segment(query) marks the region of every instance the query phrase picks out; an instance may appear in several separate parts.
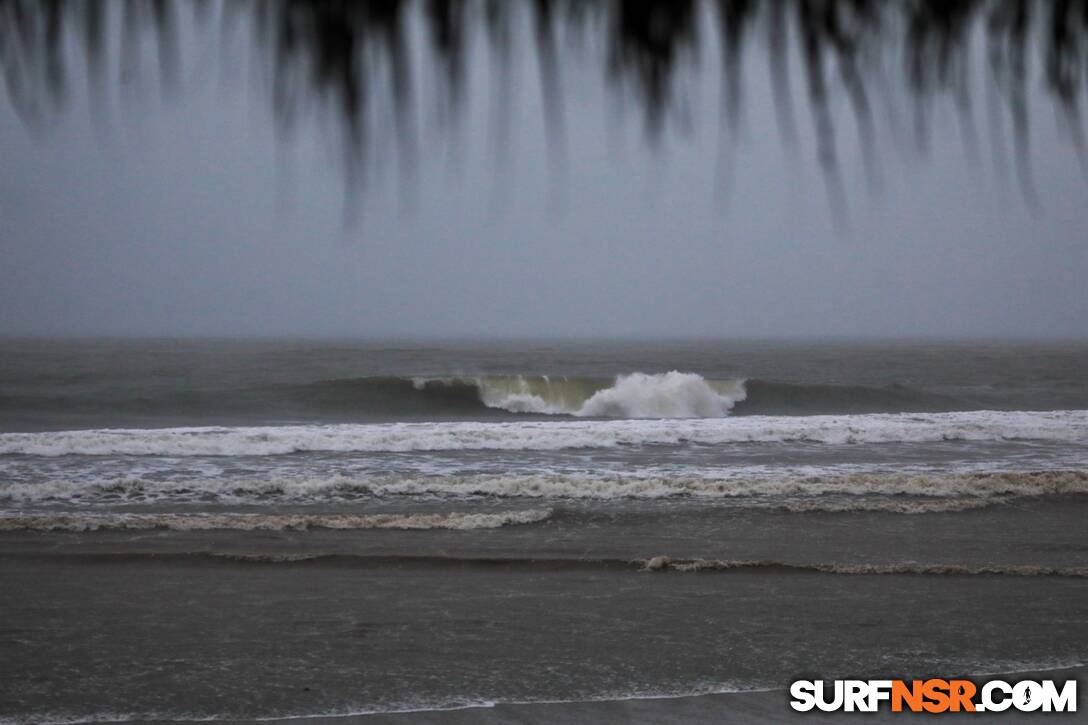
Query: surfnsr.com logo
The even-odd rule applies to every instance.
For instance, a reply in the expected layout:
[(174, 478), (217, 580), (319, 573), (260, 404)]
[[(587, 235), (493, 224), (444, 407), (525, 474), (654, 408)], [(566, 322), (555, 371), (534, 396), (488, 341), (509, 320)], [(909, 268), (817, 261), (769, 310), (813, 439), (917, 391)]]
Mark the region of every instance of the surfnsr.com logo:
[(1068, 680), (1060, 684), (1052, 680), (1022, 680), (1014, 682), (992, 680), (980, 685), (965, 679), (932, 679), (923, 680), (797, 680), (790, 685), (791, 706), (795, 711), (806, 712), (816, 709), (827, 712), (875, 712), (886, 707), (893, 712), (962, 713), (1002, 712), (1011, 709), (1022, 712), (1075, 712), (1077, 708), (1077, 680)]

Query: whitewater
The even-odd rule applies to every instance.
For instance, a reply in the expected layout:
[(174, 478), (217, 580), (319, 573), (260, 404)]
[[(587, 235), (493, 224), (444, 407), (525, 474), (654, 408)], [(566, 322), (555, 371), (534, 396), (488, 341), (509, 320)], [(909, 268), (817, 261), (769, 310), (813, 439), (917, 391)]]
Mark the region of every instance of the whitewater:
[[(694, 373), (674, 371), (656, 374), (636, 373), (617, 376), (611, 385), (589, 379), (514, 376), (477, 378), (469, 381), (478, 388), (481, 401), (489, 407), (519, 413), (559, 414), (581, 417), (624, 418), (688, 418), (725, 416), (739, 402), (745, 400), (747, 393), (744, 380), (714, 381)], [(421, 391), (434, 382), (448, 385), (466, 381), (415, 379), (413, 384)]]
[(0, 434), (0, 455), (61, 456), (65, 455), (202, 456), (279, 455), (300, 452), (398, 452), (458, 450), (548, 450), (656, 445), (705, 445), (802, 441), (832, 445), (905, 442), (1033, 440), (1081, 443), (1088, 441), (1088, 410), (1061, 411), (976, 411), (952, 413), (782, 417), (749, 416), (742, 418), (608, 420), (584, 421), (458, 422), (165, 428), (161, 429), (112, 429)]

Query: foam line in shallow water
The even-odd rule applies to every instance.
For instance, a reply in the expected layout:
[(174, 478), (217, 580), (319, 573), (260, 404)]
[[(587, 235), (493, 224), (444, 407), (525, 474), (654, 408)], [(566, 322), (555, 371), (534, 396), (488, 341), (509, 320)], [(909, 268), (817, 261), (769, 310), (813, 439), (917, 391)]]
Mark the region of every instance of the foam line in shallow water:
[(309, 552), (225, 552), (218, 551), (156, 552), (139, 551), (114, 552), (31, 552), (16, 554), (20, 559), (51, 561), (70, 559), (88, 562), (147, 559), (162, 561), (202, 560), (211, 562), (255, 564), (326, 564), (353, 567), (495, 567), (533, 569), (543, 571), (610, 569), (646, 572), (721, 573), (752, 571), (774, 571), (855, 576), (992, 576), (1088, 578), (1088, 566), (1054, 566), (1030, 564), (968, 565), (955, 563), (899, 562), (873, 563), (825, 562), (806, 563), (772, 559), (685, 559), (662, 555), (637, 559), (581, 557), (540, 557), (512, 555), (481, 556), (419, 555), (385, 555)]
[(833, 563), (797, 564), (779, 561), (702, 559), (677, 559), (667, 556), (658, 556), (634, 562), (647, 571), (701, 572), (728, 571), (751, 569), (779, 569), (849, 575), (968, 575), (1045, 576), (1088, 578), (1088, 567), (1058, 567), (1031, 565), (968, 566), (955, 564), (931, 564), (912, 562), (881, 564), (855, 564)]
[(324, 477), (239, 480), (215, 477), (178, 481), (131, 478), (86, 482), (58, 480), (35, 483), (0, 483), (0, 501), (24, 506), (45, 503), (107, 504), (168, 502), (197, 503), (210, 501), (236, 503), (351, 501), (370, 496), (443, 497), (485, 496), (498, 498), (567, 499), (597, 500), (687, 498), (729, 501), (739, 505), (777, 508), (800, 512), (885, 511), (895, 513), (921, 513), (964, 510), (1006, 501), (1013, 497), (1088, 494), (1088, 471), (1037, 471), (949, 474), (917, 473), (883, 473), (824, 476), (739, 477), (727, 478), (690, 475), (652, 476), (531, 474), (527, 475), (479, 474), (466, 475), (353, 477), (340, 475)]
[(436, 513), (356, 515), (348, 514), (65, 514), (0, 516), (0, 531), (75, 531), (164, 529), (182, 531), (229, 530), (256, 531), (282, 531), (321, 528), (325, 529), (470, 530), (496, 528), (507, 525), (536, 523), (548, 519), (553, 513), (547, 509), (488, 513), (464, 513), (458, 512)]
[(902, 442), (1025, 440), (1088, 442), (1088, 410), (1034, 412), (999, 411), (788, 417), (752, 417), (675, 420), (459, 422), (140, 429), (116, 429), (0, 434), (0, 455), (162, 455), (166, 456), (271, 455), (316, 451), (343, 452), (382, 452), (464, 450), (551, 450), (642, 445), (714, 444), (793, 441), (834, 444)]

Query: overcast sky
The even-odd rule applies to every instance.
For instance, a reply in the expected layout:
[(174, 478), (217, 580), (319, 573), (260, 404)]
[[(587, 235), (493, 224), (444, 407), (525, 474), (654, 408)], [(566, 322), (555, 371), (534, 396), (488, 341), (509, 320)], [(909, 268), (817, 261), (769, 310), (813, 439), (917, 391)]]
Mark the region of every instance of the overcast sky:
[[(496, 159), (495, 85), (484, 47), (474, 50), (460, 122), (444, 121), (438, 104), (424, 101), (417, 111), (419, 165), (412, 179), (400, 179), (393, 148), (377, 148), (353, 223), (345, 223), (345, 179), (334, 122), (315, 111), (286, 136), (279, 134), (245, 40), (221, 48), (190, 27), (183, 35), (179, 87), (164, 99), (151, 72), (141, 91), (106, 85), (95, 106), (89, 105), (78, 53), (70, 53), (72, 91), (64, 109), (28, 126), (0, 94), (0, 329), (3, 334), (91, 335), (524, 336), (1087, 336), (1088, 325), (1088, 186), (1069, 140), (1040, 88), (1037, 64), (1030, 66), (1031, 158), (1041, 209), (1030, 210), (1011, 172), (993, 168), (981, 92), (975, 98), (981, 160), (972, 165), (951, 105), (934, 110), (931, 144), (925, 153), (894, 135), (911, 136), (912, 110), (894, 100), (879, 109), (878, 183), (866, 176), (846, 94), (833, 84), (832, 100), (848, 215), (839, 225), (832, 218), (813, 140), (813, 122), (796, 67), (792, 94), (800, 143), (792, 153), (779, 138), (763, 53), (754, 47), (744, 73), (745, 106), (735, 146), (720, 123), (717, 63), (705, 46), (685, 96), (688, 117), (670, 120), (658, 144), (649, 143), (639, 110), (604, 90), (599, 64), (568, 58), (564, 66), (563, 136), (549, 147), (534, 55), (516, 53), (508, 112), (512, 141), (505, 162)], [(420, 88), (434, 80), (420, 63)]]

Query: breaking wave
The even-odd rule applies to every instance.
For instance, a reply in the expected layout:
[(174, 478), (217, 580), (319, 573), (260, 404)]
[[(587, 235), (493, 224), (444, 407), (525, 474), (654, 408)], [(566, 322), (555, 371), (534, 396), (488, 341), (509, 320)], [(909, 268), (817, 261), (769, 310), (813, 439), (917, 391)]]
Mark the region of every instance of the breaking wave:
[[(900, 384), (862, 385), (787, 382), (755, 378), (708, 378), (698, 373), (675, 371), (651, 373), (633, 372), (612, 377), (523, 375), (497, 375), (434, 377), (374, 376), (217, 388), (129, 390), (115, 387), (53, 392), (0, 390), (0, 406), (7, 415), (38, 420), (56, 415), (151, 419), (159, 417), (197, 421), (248, 420), (340, 420), (359, 421), (511, 419), (530, 415), (605, 418), (714, 418), (729, 415), (815, 415), (920, 412), (947, 412), (996, 408), (1023, 409), (1029, 402), (1006, 391), (957, 388), (955, 394)], [(1040, 401), (1040, 408), (1057, 407), (1050, 401)]]
[(79, 393), (13, 393), (0, 390), (0, 407), (12, 414), (51, 415), (61, 413), (68, 415), (105, 414), (111, 415), (217, 417), (284, 416), (306, 418), (342, 418), (378, 420), (510, 418), (513, 414), (555, 415), (611, 418), (721, 417), (746, 396), (743, 380), (709, 380), (697, 374), (673, 371), (653, 374), (637, 372), (611, 377), (499, 375), (489, 376), (440, 377), (373, 376), (218, 389), (128, 391), (109, 389)]
[[(486, 406), (517, 413), (563, 414), (581, 417), (626, 418), (710, 418), (725, 416), (737, 402), (746, 398), (743, 380), (709, 381), (697, 374), (672, 371), (659, 374), (636, 373), (619, 376), (613, 381), (584, 378), (562, 378), (514, 376), (481, 378), (474, 381), (479, 390), (480, 399)], [(425, 389), (439, 381), (416, 380), (416, 388)]]
[[(0, 455), (60, 456), (65, 455), (257, 456), (307, 452), (390, 452), (472, 450), (551, 450), (646, 445), (806, 442), (826, 444), (913, 442), (1026, 440), (1088, 442), (1088, 410), (1035, 412), (981, 411), (950, 413), (759, 417), (669, 420), (580, 421), (523, 421), (504, 423), (473, 421), (449, 422), (140, 429), (112, 429), (0, 434)], [(600, 406), (613, 404), (609, 396), (600, 399)]]
[(306, 530), (316, 528), (328, 529), (469, 530), (498, 528), (506, 525), (536, 523), (548, 519), (553, 513), (548, 509), (488, 513), (436, 513), (359, 515), (347, 514), (243, 514), (227, 513), (205, 514), (68, 514), (0, 516), (0, 531), (30, 530), (35, 531), (81, 531), (162, 529), (180, 531), (231, 530), (254, 531), (273, 531)]

